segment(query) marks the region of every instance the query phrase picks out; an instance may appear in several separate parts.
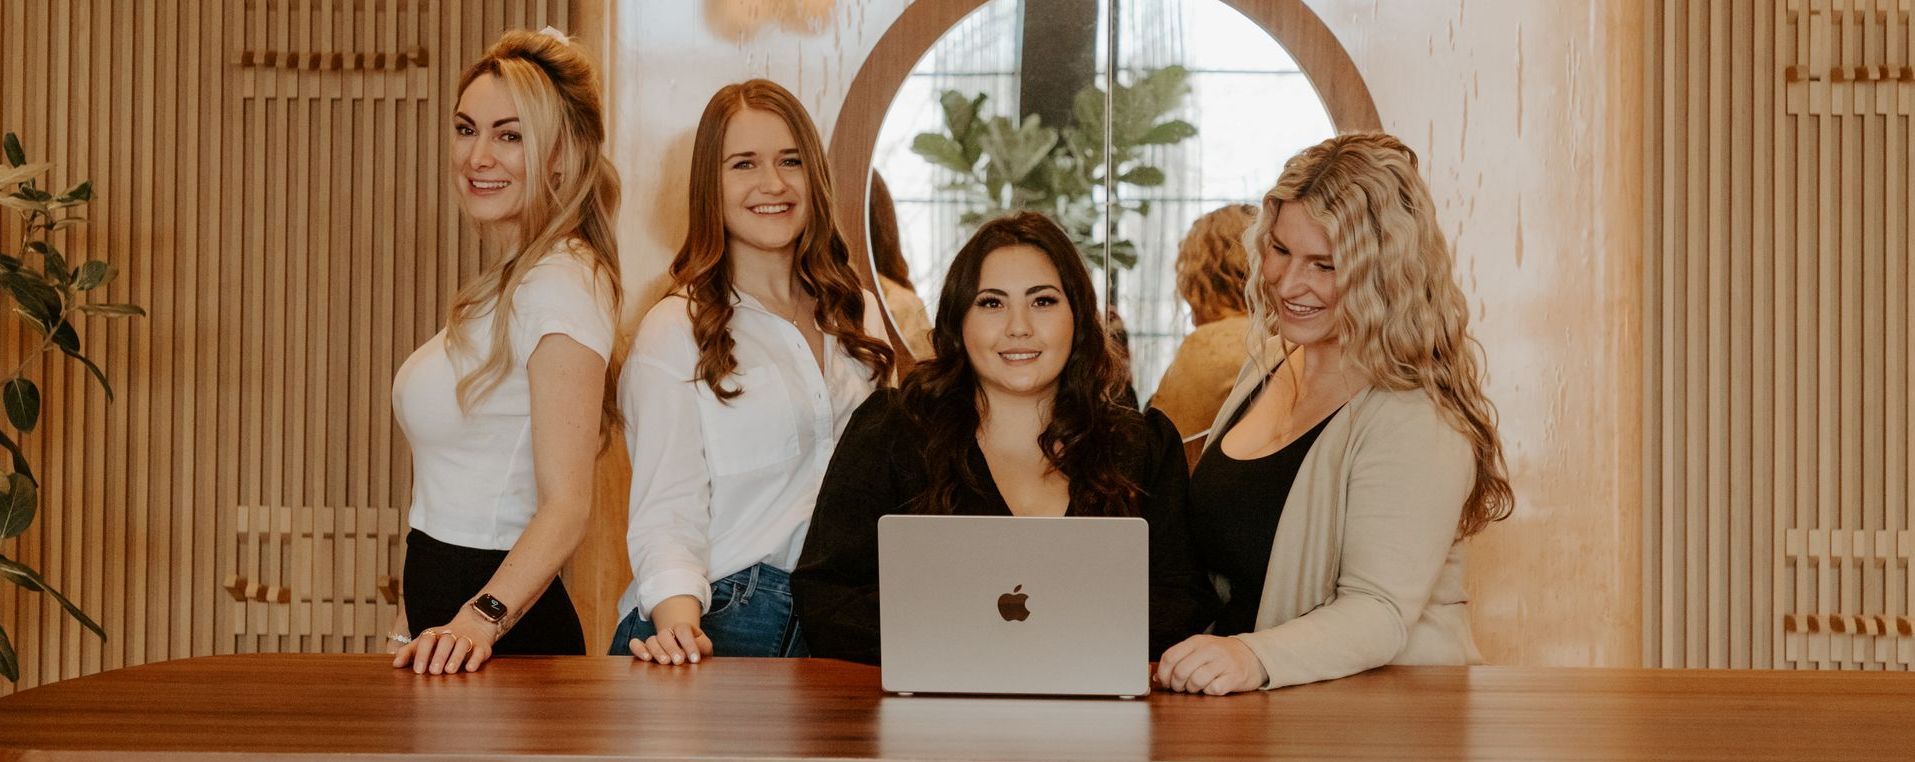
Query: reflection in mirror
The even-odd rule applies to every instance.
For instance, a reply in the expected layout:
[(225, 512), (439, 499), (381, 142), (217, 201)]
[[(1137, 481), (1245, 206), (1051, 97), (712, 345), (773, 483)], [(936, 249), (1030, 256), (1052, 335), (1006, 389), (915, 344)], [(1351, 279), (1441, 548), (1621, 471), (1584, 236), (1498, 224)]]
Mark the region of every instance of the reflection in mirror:
[(1129, 335), (1133, 375), (1139, 396), (1165, 410), (1186, 436), (1205, 430), (1229, 389), (1244, 356), (1246, 324), (1239, 299), (1228, 298), (1228, 291), (1242, 292), (1242, 250), (1238, 240), (1250, 219), (1237, 205), (1256, 203), (1274, 182), (1290, 155), (1335, 134), (1327, 109), (1291, 56), (1261, 27), (1222, 0), (1154, 0), (1150, 2), (1117, 2), (1118, 92), (1170, 70), (1181, 71), (1188, 92), (1166, 116), (1190, 123), (1196, 135), (1189, 140), (1141, 145), (1139, 161), (1162, 170), (1161, 182), (1117, 185), (1117, 206), (1140, 211), (1115, 215), (1116, 238), (1134, 243), (1137, 253), (1135, 265), (1107, 269), (1109, 304), (1122, 316)]
[[(980, 222), (1012, 210), (1042, 211), (1068, 230), (1095, 271), (1105, 249), (1096, 239), (1102, 230), (1101, 173), (1103, 95), (1097, 85), (1103, 48), (1098, 30), (1102, 0), (990, 0), (946, 31), (915, 65), (895, 95), (879, 131), (871, 167), (887, 182), (897, 226), (896, 241), (914, 292), (933, 315), (949, 262)], [(869, 217), (875, 258), (877, 242), (887, 235), (876, 228), (883, 214), (874, 195)], [(900, 306), (886, 300), (896, 319)]]
[[(1288, 156), (1333, 134), (1329, 114), (1296, 64), (1275, 39), (1224, 0), (1160, 0), (1110, 3), (1105, 0), (990, 0), (946, 31), (915, 65), (891, 102), (878, 134), (871, 165), (888, 183), (897, 228), (894, 239), (909, 287), (931, 314), (950, 259), (980, 221), (1014, 208), (1049, 214), (1069, 231), (1099, 280), (1116, 325), (1127, 335), (1137, 398), (1149, 401), (1196, 324), (1208, 326), (1179, 365), (1228, 366), (1220, 382), (1198, 373), (1187, 382), (1200, 390), (1195, 405), (1160, 400), (1186, 435), (1203, 429), (1228, 388), (1242, 356), (1244, 320), (1233, 315), (1232, 303), (1191, 305), (1179, 296), (1178, 251), (1200, 216), (1223, 207), (1254, 202), (1270, 187)], [(1208, 262), (1240, 261), (1243, 254), (1211, 250), (1229, 235), (1213, 231), (1195, 236), (1189, 249)], [(1115, 96), (1105, 97), (1109, 60), (1117, 62)], [(1198, 293), (1232, 288), (1226, 271)], [(1233, 223), (1224, 214), (1211, 228)], [(887, 237), (873, 228), (871, 241)]]

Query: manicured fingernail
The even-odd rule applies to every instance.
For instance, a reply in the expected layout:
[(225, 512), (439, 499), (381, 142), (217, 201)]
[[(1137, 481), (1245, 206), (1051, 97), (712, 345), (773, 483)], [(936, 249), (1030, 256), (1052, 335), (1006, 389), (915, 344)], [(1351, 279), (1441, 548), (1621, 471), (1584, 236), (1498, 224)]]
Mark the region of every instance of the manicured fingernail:
[(699, 658), (698, 654), (692, 654), (689, 658), (692, 663), (698, 663)]

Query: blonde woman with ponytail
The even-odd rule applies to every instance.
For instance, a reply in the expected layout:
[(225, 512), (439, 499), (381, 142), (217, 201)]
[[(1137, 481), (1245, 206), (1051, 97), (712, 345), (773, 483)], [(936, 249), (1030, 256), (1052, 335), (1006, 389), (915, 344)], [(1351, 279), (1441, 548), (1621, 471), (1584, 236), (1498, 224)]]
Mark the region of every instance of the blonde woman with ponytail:
[(445, 328), (412, 354), (394, 377), (394, 413), (412, 448), (414, 481), (401, 612), (393, 623), (394, 665), (433, 674), (478, 670), (492, 655), (585, 653), (582, 628), (557, 572), (583, 539), (587, 524), (595, 454), (619, 419), (611, 400), (614, 336), (621, 295), (613, 223), (620, 192), (616, 172), (602, 151), (605, 140), (598, 75), (579, 47), (550, 28), (541, 33), (509, 31), (461, 75), (457, 108), (450, 118), (450, 178), (463, 211), (501, 254), (455, 298)]
[(1227, 600), (1210, 634), (1194, 636), (1164, 652), (1155, 678), (1169, 690), (1216, 695), (1339, 678), (1385, 664), (1467, 664), (1481, 661), (1472, 639), (1463, 588), (1463, 547), (1467, 538), (1510, 513), (1513, 503), (1493, 408), (1483, 394), (1480, 350), (1468, 331), (1468, 306), (1452, 274), (1452, 257), (1413, 152), (1391, 135), (1367, 133), (1338, 136), (1305, 150), (1288, 162), (1244, 240), (1250, 264), (1246, 298), (1251, 314), (1251, 356), (1216, 418), (1191, 480), (1189, 510), (1194, 546)]

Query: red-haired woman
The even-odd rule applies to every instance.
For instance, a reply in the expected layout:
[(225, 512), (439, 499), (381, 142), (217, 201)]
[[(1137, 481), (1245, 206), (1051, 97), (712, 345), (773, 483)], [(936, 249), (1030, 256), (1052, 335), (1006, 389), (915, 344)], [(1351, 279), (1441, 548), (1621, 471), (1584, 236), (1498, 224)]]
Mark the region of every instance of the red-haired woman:
[(797, 561), (826, 465), (852, 412), (891, 375), (893, 360), (876, 297), (861, 289), (834, 221), (831, 183), (817, 130), (797, 98), (774, 82), (754, 80), (725, 87), (710, 99), (695, 134), (691, 166), (689, 231), (671, 266), (672, 292), (643, 318), (619, 389), (633, 461), (628, 547), (635, 580), (620, 601), (627, 614), (614, 637), (613, 651), (656, 663), (682, 664), (713, 655), (798, 656), (807, 653), (793, 611), (787, 575)]

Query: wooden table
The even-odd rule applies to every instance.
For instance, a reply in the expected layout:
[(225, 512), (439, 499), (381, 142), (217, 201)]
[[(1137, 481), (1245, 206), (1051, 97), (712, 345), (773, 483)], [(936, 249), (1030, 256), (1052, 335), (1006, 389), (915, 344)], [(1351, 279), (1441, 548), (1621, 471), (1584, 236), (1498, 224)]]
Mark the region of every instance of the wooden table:
[(212, 753), (400, 756), (572, 755), (653, 758), (880, 758), (885, 759), (1264, 758), (1899, 759), (1915, 758), (1915, 673), (1497, 668), (1386, 668), (1334, 682), (1221, 698), (1158, 694), (1141, 701), (885, 696), (875, 668), (827, 660), (717, 660), (693, 667), (664, 668), (612, 657), (504, 658), (475, 674), (426, 678), (388, 668), (385, 657), (345, 655), (247, 655), (206, 657), (117, 670), (31, 689), (0, 700), (0, 758), (163, 756), (203, 758)]

